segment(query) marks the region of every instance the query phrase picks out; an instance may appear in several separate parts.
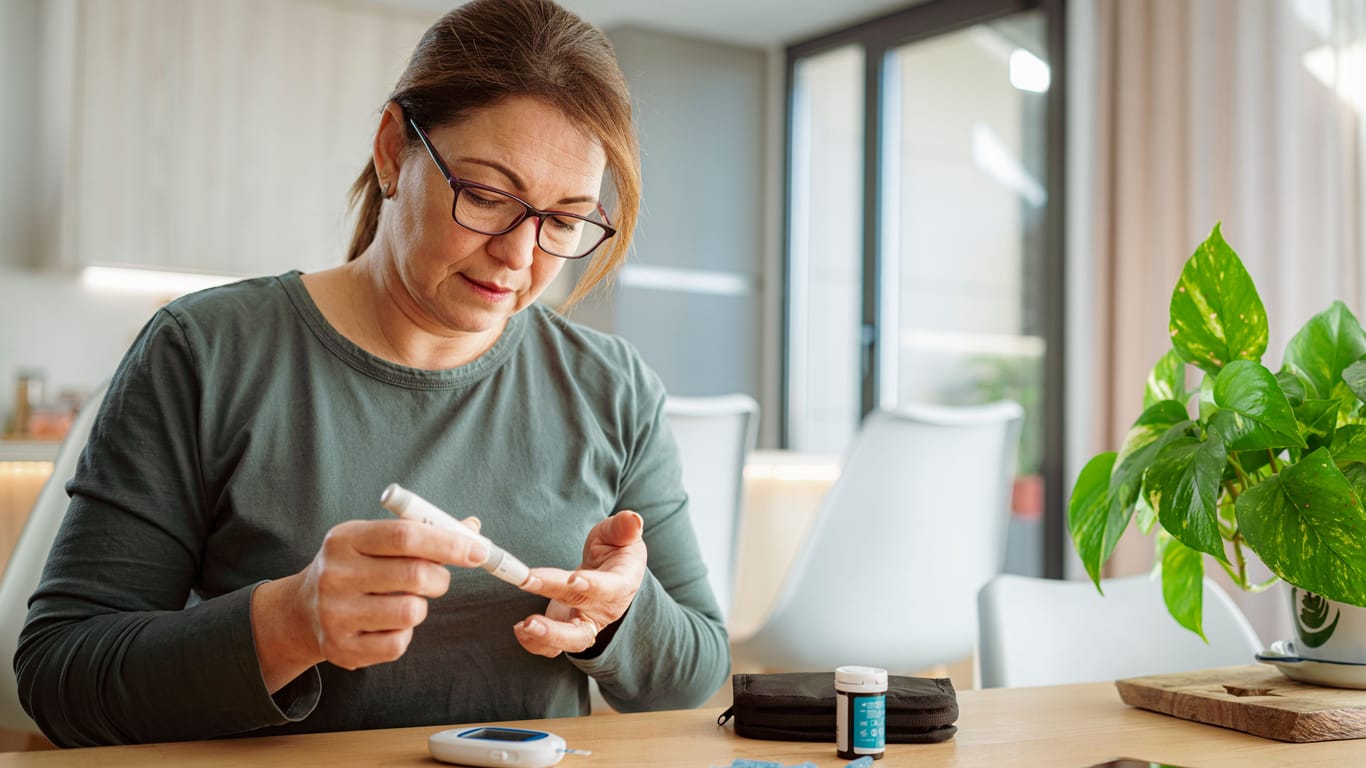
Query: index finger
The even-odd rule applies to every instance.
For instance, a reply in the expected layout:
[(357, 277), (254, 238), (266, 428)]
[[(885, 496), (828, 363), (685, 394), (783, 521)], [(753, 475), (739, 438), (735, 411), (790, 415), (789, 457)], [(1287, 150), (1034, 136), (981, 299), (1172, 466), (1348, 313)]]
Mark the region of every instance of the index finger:
[(456, 532), (410, 520), (393, 519), (385, 520), (364, 521), (354, 541), (354, 548), (362, 554), (381, 557), (413, 557), (461, 567), (477, 567), (488, 559), (488, 546), (475, 534), (467, 536)]
[(574, 577), (576, 572), (550, 567), (529, 568), (528, 578), (518, 587), (523, 591), (554, 599), (563, 595), (582, 591), (575, 589), (571, 589), (569, 585), (570, 580)]
[(554, 600), (558, 600), (570, 606), (581, 606), (595, 594), (600, 597), (605, 591), (609, 594), (618, 587), (622, 577), (609, 571), (568, 571), (555, 568), (543, 567), (530, 569), (530, 577), (519, 587), (524, 591)]

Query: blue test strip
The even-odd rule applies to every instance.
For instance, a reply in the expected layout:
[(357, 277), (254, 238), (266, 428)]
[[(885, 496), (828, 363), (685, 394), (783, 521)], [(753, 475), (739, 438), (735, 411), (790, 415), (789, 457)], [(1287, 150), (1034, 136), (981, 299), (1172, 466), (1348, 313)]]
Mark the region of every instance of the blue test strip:
[[(790, 765), (784, 765), (771, 760), (752, 760), (742, 757), (737, 757), (731, 764), (731, 768), (820, 768), (820, 765), (812, 763), (797, 763)], [(872, 768), (873, 762), (873, 756), (866, 756), (845, 765), (844, 768)]]

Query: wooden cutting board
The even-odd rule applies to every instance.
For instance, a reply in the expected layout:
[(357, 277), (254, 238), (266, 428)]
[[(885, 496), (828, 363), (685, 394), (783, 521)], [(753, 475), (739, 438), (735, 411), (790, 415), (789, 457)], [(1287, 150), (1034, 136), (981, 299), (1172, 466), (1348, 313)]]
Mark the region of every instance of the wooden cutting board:
[(1366, 737), (1366, 691), (1323, 687), (1293, 681), (1266, 664), (1219, 668), (1117, 680), (1116, 684), (1121, 698), (1126, 704), (1198, 722), (1220, 726), (1272, 739), (1291, 742), (1312, 742)]

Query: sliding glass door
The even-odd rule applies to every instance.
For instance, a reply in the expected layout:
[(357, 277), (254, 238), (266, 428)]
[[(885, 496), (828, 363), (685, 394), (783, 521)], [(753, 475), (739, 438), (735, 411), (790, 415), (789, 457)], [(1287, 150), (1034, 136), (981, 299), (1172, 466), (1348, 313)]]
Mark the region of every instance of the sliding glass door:
[[(1050, 42), (1061, 30), (1049, 6), (1031, 2), (933, 2), (790, 50), (789, 291), (786, 440), (797, 451), (842, 452), (866, 412), (911, 403), (972, 404), (1007, 398), (1021, 402), (1027, 413), (1014, 496), (1007, 569), (1037, 575), (1061, 569), (1061, 499), (1057, 469), (1061, 467), (1061, 216), (1060, 97)], [(1044, 521), (1045, 508), (1057, 508), (1052, 523)]]
[(863, 164), (864, 144), (864, 51), (860, 46), (847, 45), (802, 59), (795, 67), (792, 111), (790, 221), (789, 341), (790, 371), (801, 371), (789, 379), (788, 412), (802, 415), (788, 422), (788, 444), (807, 450), (839, 451), (859, 424), (863, 345), (861, 341)]

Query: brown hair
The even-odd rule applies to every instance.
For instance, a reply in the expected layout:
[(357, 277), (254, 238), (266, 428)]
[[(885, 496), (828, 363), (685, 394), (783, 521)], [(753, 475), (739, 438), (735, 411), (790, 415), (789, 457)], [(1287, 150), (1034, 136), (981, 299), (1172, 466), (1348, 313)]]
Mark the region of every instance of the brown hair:
[[(619, 232), (590, 257), (590, 263), (563, 307), (570, 307), (611, 276), (626, 258), (639, 210), (640, 190), (639, 151), (626, 83), (609, 40), (600, 30), (550, 0), (474, 0), (447, 13), (424, 33), (389, 98), (427, 130), (452, 122), (511, 95), (528, 95), (543, 99), (594, 136), (603, 148), (614, 189), (615, 204), (609, 218)], [(374, 240), (383, 196), (371, 158), (350, 189), (350, 205), (359, 215), (346, 260), (356, 260)], [(405, 123), (409, 152), (417, 148), (417, 138)]]

